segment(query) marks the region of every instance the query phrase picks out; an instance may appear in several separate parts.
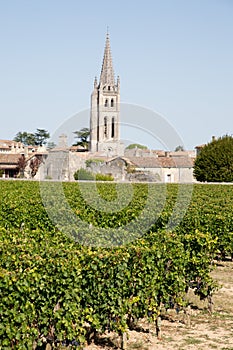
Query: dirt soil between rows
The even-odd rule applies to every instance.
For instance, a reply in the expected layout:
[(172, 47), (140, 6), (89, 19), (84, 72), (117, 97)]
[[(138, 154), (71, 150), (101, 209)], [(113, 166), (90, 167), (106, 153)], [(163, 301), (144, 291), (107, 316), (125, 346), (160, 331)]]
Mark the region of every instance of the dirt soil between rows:
[[(213, 349), (222, 350), (233, 350), (233, 262), (220, 262), (212, 273), (212, 275), (219, 284), (219, 289), (214, 295), (213, 299), (214, 303), (214, 310), (212, 314), (209, 313), (207, 307), (207, 301), (201, 301), (190, 291), (189, 298), (192, 306), (190, 320), (190, 326), (187, 325), (186, 316), (182, 311), (178, 313), (174, 310), (168, 310), (167, 314), (163, 317), (162, 324), (162, 334), (161, 339), (157, 338), (154, 327), (143, 321), (138, 324), (137, 331), (128, 331), (127, 350), (132, 350), (136, 349), (143, 350), (209, 350)], [(85, 347), (84, 350), (110, 350), (119, 349), (119, 337), (113, 333), (106, 333), (99, 338), (98, 343), (93, 343)]]

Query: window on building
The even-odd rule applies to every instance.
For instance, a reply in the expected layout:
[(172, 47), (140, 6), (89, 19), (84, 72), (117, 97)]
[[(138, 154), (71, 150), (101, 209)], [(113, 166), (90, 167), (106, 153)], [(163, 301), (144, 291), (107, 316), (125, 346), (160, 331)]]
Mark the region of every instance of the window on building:
[(97, 127), (97, 140), (99, 143), (99, 124)]
[(172, 178), (171, 174), (166, 174), (165, 181), (166, 182), (170, 183), (171, 181), (172, 183)]
[(114, 138), (115, 134), (115, 121), (113, 116), (112, 121), (111, 135), (112, 138)]
[(111, 99), (111, 107), (115, 106), (114, 105), (114, 99)]
[(110, 85), (109, 87), (108, 85), (108, 91), (112, 90), (111, 89)]
[(108, 99), (106, 99), (105, 102), (105, 107), (108, 107)]
[(104, 137), (107, 137), (107, 117), (104, 117)]

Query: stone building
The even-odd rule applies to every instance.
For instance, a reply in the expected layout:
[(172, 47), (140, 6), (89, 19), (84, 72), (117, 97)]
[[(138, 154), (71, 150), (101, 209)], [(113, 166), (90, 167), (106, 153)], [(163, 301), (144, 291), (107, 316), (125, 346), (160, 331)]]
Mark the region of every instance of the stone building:
[(97, 78), (95, 78), (94, 85), (94, 89), (91, 96), (90, 134), (90, 149), (91, 153), (96, 152), (100, 152), (110, 156), (123, 155), (124, 147), (120, 140), (120, 83), (119, 76), (115, 82), (115, 80), (110, 45), (109, 33), (107, 34), (102, 67), (99, 83), (97, 82)]
[(36, 152), (37, 148), (38, 147), (30, 146), (25, 146), (23, 143), (14, 141), (15, 140), (0, 140), (0, 177), (3, 178), (14, 178), (20, 176), (20, 167), (22, 166), (23, 162), (22, 157), (24, 157), (25, 161), (26, 162), (29, 157)]
[(93, 91), (91, 95), (90, 128), (90, 149), (86, 152), (84, 152), (76, 146), (68, 147), (65, 135), (61, 135), (58, 146), (51, 150), (37, 175), (38, 178), (43, 179), (50, 178), (55, 180), (66, 181), (74, 180), (73, 173), (80, 168), (87, 168), (94, 173), (112, 174), (116, 181), (144, 181), (167, 182), (193, 182), (193, 164), (195, 156), (195, 151), (190, 151), (168, 152), (161, 150), (136, 149), (126, 150), (120, 139), (120, 78), (115, 79), (110, 44), (109, 33), (106, 38), (103, 60), (99, 83), (95, 77)]

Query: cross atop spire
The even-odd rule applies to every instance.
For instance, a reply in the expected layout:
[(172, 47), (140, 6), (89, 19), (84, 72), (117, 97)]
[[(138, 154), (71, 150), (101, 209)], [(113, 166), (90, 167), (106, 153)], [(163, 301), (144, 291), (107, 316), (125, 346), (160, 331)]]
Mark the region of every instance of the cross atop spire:
[(113, 68), (111, 52), (109, 35), (108, 30), (107, 28), (106, 42), (105, 45), (104, 57), (103, 60), (101, 73), (100, 78), (100, 84), (111, 86), (115, 86), (114, 72)]

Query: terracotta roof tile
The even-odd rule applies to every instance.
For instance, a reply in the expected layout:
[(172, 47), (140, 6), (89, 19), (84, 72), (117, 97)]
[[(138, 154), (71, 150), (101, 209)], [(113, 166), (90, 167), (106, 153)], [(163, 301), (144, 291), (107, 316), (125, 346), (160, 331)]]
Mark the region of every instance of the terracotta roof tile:
[(2, 149), (2, 146), (9, 147), (9, 149), (12, 145), (12, 144), (16, 146), (18, 143), (18, 147), (22, 147), (24, 146), (21, 142), (17, 142), (13, 140), (4, 140), (0, 139), (0, 146)]
[(146, 158), (138, 157), (129, 157), (128, 159), (134, 164), (138, 167), (145, 168), (162, 168), (160, 167), (167, 168), (176, 168), (183, 167), (188, 168), (192, 167), (194, 163), (194, 159), (189, 157), (144, 157)]
[(12, 164), (17, 165), (19, 159), (21, 155), (19, 154), (1, 154), (0, 152), (0, 164)]

